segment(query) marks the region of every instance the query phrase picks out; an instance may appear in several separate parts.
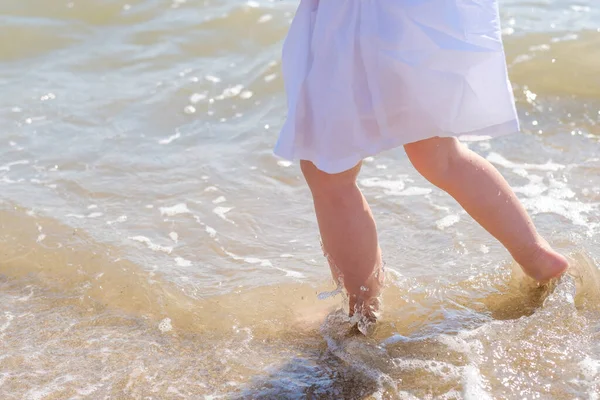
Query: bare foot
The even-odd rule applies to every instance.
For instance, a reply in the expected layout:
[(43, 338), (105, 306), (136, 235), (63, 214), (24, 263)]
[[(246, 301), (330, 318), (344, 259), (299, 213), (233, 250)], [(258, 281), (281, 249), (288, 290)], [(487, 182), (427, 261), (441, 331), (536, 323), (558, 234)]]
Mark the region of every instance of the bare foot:
[(537, 244), (532, 248), (517, 254), (512, 255), (521, 266), (524, 272), (533, 279), (541, 283), (545, 283), (554, 278), (561, 276), (568, 268), (569, 264), (566, 258), (552, 249), (547, 242), (543, 241)]
[(359, 298), (356, 296), (351, 296), (349, 300), (349, 316), (351, 317), (355, 315), (355, 314), (359, 314), (364, 317), (368, 322), (375, 323), (380, 315), (380, 311), (381, 305), (379, 297), (363, 298)]
[(365, 299), (356, 297), (349, 299), (350, 313), (351, 320), (355, 321), (357, 330), (364, 335), (369, 336), (374, 331), (376, 322), (380, 316), (381, 304), (380, 296)]
[(367, 336), (371, 332), (380, 316), (381, 310), (381, 293), (385, 278), (385, 274), (383, 269), (379, 269), (366, 283), (358, 288), (355, 287), (352, 291), (348, 290), (349, 300), (349, 316), (356, 320), (358, 330)]

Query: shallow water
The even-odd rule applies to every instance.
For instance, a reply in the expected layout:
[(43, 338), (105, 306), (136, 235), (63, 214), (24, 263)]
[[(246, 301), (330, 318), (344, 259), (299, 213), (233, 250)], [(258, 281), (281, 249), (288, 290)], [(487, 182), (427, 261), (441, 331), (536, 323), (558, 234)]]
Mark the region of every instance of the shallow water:
[(343, 316), (341, 295), (320, 300), (317, 294), (334, 289), (320, 251), (310, 198), (297, 167), (273, 158), (271, 150), (286, 110), (279, 60), (281, 43), (294, 10), (293, 1), (158, 0), (3, 0), (0, 5), (0, 254), (0, 388), (3, 399), (354, 398), (411, 399), (598, 399), (600, 391), (600, 277), (598, 273), (600, 218), (600, 9), (590, 0), (506, 0), (501, 3), (508, 59), (524, 133), (468, 145), (495, 164), (515, 188), (543, 234), (573, 261), (572, 274), (550, 288), (538, 288), (523, 278), (508, 254), (446, 195), (433, 188), (412, 169), (401, 148), (366, 161), (360, 183), (376, 212), (388, 271), (384, 318), (369, 338), (354, 333)]

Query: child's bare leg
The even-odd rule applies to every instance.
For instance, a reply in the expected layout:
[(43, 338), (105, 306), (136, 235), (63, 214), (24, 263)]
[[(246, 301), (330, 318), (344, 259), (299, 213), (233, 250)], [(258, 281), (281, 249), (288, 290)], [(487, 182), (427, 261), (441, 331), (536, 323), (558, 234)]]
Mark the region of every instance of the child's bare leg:
[(405, 150), (415, 168), (428, 180), (454, 197), (472, 217), (505, 246), (527, 275), (541, 282), (546, 281), (563, 273), (568, 268), (568, 262), (563, 256), (555, 252), (537, 232), (529, 216), (504, 178), (489, 162), (464, 146), (456, 138), (441, 138), (437, 137), (405, 145)]
[(360, 165), (339, 174), (328, 174), (317, 169), (315, 165), (307, 161), (301, 161), (301, 169), (312, 193), (315, 209), (324, 250), (328, 258), (333, 275), (336, 281), (341, 278), (350, 297), (350, 314), (356, 309), (364, 309), (366, 315), (373, 318), (377, 307), (377, 297), (380, 291), (383, 277), (379, 272), (382, 264), (375, 223), (370, 208), (355, 181), (360, 170)]

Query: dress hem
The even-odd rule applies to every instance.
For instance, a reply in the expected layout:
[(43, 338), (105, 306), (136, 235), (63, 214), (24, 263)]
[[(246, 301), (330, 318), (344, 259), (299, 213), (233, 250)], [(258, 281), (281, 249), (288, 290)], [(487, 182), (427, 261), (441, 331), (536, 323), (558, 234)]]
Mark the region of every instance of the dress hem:
[[(458, 134), (446, 132), (416, 140), (404, 140), (402, 139), (385, 141), (381, 142), (367, 150), (366, 149), (343, 158), (332, 160), (326, 160), (307, 149), (295, 149), (284, 150), (278, 143), (275, 147), (274, 152), (276, 156), (291, 162), (295, 162), (303, 160), (312, 162), (319, 170), (329, 174), (335, 174), (344, 172), (354, 167), (360, 162), (366, 158), (375, 156), (382, 152), (394, 149), (401, 146), (434, 137), (455, 137), (459, 139), (468, 139), (468, 141), (481, 140), (486, 140), (502, 136), (519, 133), (520, 129), (518, 121), (515, 120), (499, 125), (501, 128), (487, 134), (483, 133), (469, 133), (467, 132)], [(493, 130), (493, 127), (487, 129)]]

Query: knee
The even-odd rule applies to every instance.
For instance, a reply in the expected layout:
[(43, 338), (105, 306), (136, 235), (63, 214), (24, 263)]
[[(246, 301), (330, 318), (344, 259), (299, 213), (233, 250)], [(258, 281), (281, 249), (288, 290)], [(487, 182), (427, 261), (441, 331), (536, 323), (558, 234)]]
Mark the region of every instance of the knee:
[(457, 163), (461, 161), (463, 157), (463, 148), (459, 141), (455, 138), (444, 138), (437, 137), (408, 144), (404, 146), (409, 159), (417, 171), (429, 181), (433, 184), (443, 189), (447, 187), (453, 178)]
[(303, 175), (311, 191), (314, 198), (337, 203), (344, 202), (350, 192), (357, 190), (356, 181), (357, 176), (360, 169), (360, 165), (338, 174), (329, 174), (319, 170), (311, 161), (301, 161), (300, 164)]

